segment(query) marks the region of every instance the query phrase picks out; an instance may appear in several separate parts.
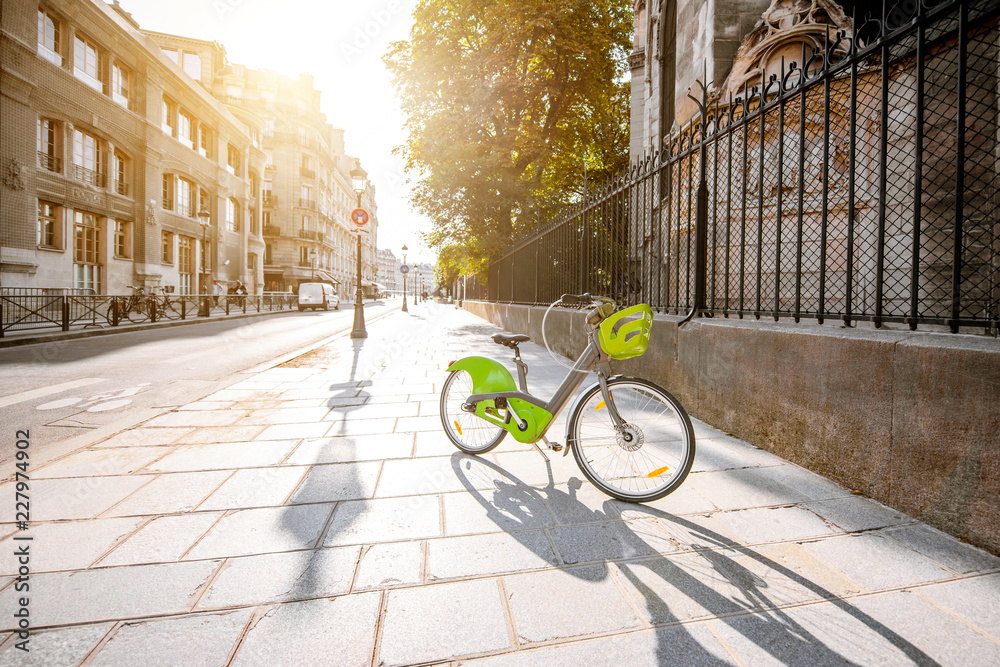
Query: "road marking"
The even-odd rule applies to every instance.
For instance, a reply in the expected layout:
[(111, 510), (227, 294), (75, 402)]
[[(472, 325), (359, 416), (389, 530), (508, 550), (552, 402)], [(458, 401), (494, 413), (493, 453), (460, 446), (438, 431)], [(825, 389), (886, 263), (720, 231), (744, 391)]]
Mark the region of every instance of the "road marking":
[(5, 407), (19, 403), (59, 393), (80, 387), (86, 386), (106, 381), (106, 379), (100, 378), (86, 378), (78, 380), (64, 383), (24, 392), (3, 397), (0, 397), (0, 407)]

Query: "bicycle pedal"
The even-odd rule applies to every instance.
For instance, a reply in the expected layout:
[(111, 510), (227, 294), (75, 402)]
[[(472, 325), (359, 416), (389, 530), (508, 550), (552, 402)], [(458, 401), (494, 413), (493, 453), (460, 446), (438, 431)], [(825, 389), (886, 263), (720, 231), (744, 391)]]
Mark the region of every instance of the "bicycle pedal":
[(563, 445), (559, 443), (549, 443), (549, 448), (553, 451), (558, 452), (562, 451), (563, 447)]

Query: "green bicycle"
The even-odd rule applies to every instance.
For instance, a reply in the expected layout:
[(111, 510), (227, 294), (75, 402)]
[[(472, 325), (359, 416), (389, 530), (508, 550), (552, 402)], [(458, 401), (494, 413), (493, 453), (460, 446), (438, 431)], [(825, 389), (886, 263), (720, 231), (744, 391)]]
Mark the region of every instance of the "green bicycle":
[[(662, 498), (680, 487), (690, 471), (695, 457), (695, 435), (690, 419), (682, 406), (668, 391), (644, 379), (611, 375), (610, 360), (632, 358), (646, 353), (653, 317), (651, 307), (641, 304), (618, 311), (612, 299), (582, 295), (564, 295), (554, 303), (589, 307), (586, 318), (588, 346), (548, 402), (528, 393), (526, 382), (527, 366), (521, 359), (517, 344), (531, 340), (527, 335), (499, 333), (492, 336), (494, 342), (513, 349), (520, 390), (509, 372), (499, 361), (472, 355), (451, 363), (440, 397), (440, 415), (446, 435), (461, 451), (475, 456), (493, 450), (509, 432), (519, 442), (532, 444), (537, 450), (540, 439), (553, 451), (573, 452), (576, 462), (587, 479), (610, 496), (627, 502), (646, 502)], [(580, 393), (569, 410), (565, 449), (544, 437), (555, 417), (568, 404), (591, 370), (596, 370), (597, 382)]]

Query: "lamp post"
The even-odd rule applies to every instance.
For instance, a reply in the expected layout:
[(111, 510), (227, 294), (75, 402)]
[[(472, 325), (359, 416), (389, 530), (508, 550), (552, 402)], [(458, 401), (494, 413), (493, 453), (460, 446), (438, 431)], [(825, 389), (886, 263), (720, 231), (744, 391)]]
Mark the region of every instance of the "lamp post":
[[(350, 338), (354, 339), (367, 337), (364, 318), (363, 303), (361, 264), (361, 227), (359, 226), (357, 233), (357, 285), (355, 299), (354, 323)], [(362, 195), (366, 189), (366, 182), (367, 172), (360, 165), (360, 161), (355, 159), (355, 168), (350, 171), (353, 188), (357, 195), (357, 208), (355, 212), (361, 211)], [(361, 225), (367, 223), (367, 213), (364, 214), (364, 223), (359, 223), (359, 219), (355, 217), (355, 223)]]
[(413, 305), (418, 305), (417, 282), (417, 265), (415, 262), (414, 266), (414, 270), (415, 274), (413, 280), (414, 295), (414, 300)]
[[(403, 272), (403, 288), (402, 295), (403, 297), (402, 302), (402, 312), (408, 312), (407, 303), (406, 280), (406, 272)], [(402, 267), (406, 267), (406, 258), (407, 246), (404, 244), (402, 247), (403, 257)]]
[(209, 253), (207, 245), (207, 231), (210, 224), (211, 214), (207, 209), (203, 208), (197, 214), (203, 229), (203, 235), (202, 252), (204, 259), (201, 269), (202, 281), (202, 296), (201, 311), (200, 316), (209, 317), (209, 303), (207, 293), (209, 288), (207, 283), (209, 278)]
[(315, 249), (310, 249), (309, 254), (311, 266), (311, 280), (315, 282), (315, 265), (317, 254)]

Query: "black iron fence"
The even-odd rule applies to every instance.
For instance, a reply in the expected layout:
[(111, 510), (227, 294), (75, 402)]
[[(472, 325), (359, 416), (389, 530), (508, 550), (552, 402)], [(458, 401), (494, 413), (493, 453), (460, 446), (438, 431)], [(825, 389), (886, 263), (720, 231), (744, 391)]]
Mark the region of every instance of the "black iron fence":
[(820, 46), (803, 51), (797, 62), (782, 63), (781, 74), (761, 75), (726, 96), (702, 90), (699, 115), (669, 138), (661, 150), (591, 190), (582, 201), (520, 242), (491, 264), (487, 287), (467, 279), (465, 296), (503, 302), (545, 304), (568, 292), (607, 294), (622, 302), (648, 302), (661, 312), (825, 320), (886, 322), (977, 327), (996, 333), (1000, 313), (1000, 43), (1000, 2), (915, 1), (906, 20), (856, 19), (857, 30), (828, 31)]
[(297, 296), (289, 293), (265, 293), (261, 295), (184, 295), (162, 294), (157, 295), (135, 294), (130, 296), (93, 294), (91, 290), (16, 288), (4, 288), (0, 293), (0, 338), (11, 332), (34, 330), (67, 331), (78, 328), (101, 328), (244, 313), (256, 313), (291, 309), (297, 306)]

